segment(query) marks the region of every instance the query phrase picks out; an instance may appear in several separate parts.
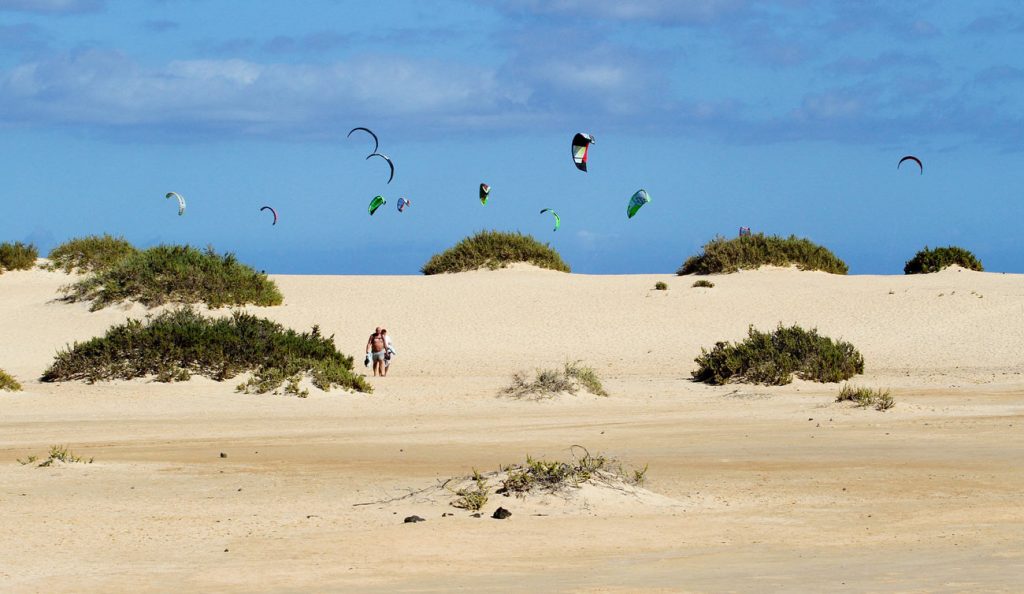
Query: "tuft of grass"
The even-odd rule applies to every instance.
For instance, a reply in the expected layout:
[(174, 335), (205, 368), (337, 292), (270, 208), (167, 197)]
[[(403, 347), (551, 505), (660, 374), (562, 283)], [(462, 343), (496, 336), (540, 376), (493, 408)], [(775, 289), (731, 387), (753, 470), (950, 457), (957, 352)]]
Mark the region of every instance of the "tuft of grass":
[(736, 272), (741, 269), (754, 269), (767, 265), (786, 266), (795, 265), (802, 270), (819, 270), (835, 274), (847, 274), (848, 266), (829, 250), (812, 242), (806, 238), (770, 236), (759, 233), (752, 235), (729, 239), (719, 236), (704, 245), (702, 253), (688, 258), (677, 271), (677, 275), (696, 274), (729, 273)]
[(75, 272), (86, 273), (109, 270), (126, 258), (137, 254), (138, 250), (122, 237), (114, 237), (108, 234), (100, 236), (95, 235), (72, 239), (54, 248), (48, 255), (49, 263), (45, 268), (49, 270), (59, 270), (69, 273)]
[(335, 386), (365, 392), (373, 390), (363, 377), (352, 373), (352, 358), (338, 352), (331, 337), (323, 337), (316, 325), (311, 332), (298, 333), (275, 322), (243, 312), (235, 312), (229, 317), (211, 318), (202, 316), (190, 307), (182, 307), (148, 318), (146, 322), (131, 320), (109, 329), (105, 336), (78, 343), (60, 352), (41, 378), (47, 382), (77, 380), (96, 381), (154, 376), (157, 381), (182, 381), (195, 374), (221, 381), (232, 378), (243, 372), (253, 372), (253, 378), (239, 386), (239, 390), (248, 393), (267, 393), (285, 385), (284, 392), (304, 396), (298, 382), (302, 375), (309, 375), (317, 387), (326, 391)]
[(663, 291), (668, 289), (668, 287), (667, 283), (661, 281), (657, 281), (655, 285), (655, 290), (659, 290)]
[(712, 288), (715, 286), (712, 282), (705, 280), (701, 279), (694, 282), (692, 285), (693, 288)]
[(2, 369), (0, 369), (0, 390), (15, 392), (23, 390), (21, 384), (14, 378)]
[[(496, 493), (506, 495), (522, 495), (536, 490), (551, 493), (570, 487), (577, 487), (595, 479), (615, 479), (634, 485), (640, 485), (645, 479), (648, 467), (628, 472), (613, 460), (601, 454), (591, 455), (584, 447), (574, 445), (572, 459), (567, 461), (536, 459), (528, 456), (525, 465), (514, 465), (505, 468), (505, 477)], [(581, 451), (583, 455), (577, 456), (577, 450)]]
[(5, 242), (0, 244), (0, 275), (5, 270), (28, 270), (33, 267), (38, 256), (38, 250), (34, 244), (25, 244), (21, 242)]
[[(86, 459), (76, 455), (65, 445), (51, 445), (48, 457), (37, 465), (39, 467), (48, 467), (56, 462), (69, 463), (76, 463), (91, 464), (95, 460), (92, 458)], [(24, 465), (32, 464), (39, 460), (37, 455), (29, 455), (26, 460), (18, 459), (19, 464)]]
[(539, 400), (552, 397), (560, 393), (567, 392), (575, 395), (581, 388), (592, 394), (600, 396), (609, 396), (594, 368), (582, 365), (581, 361), (567, 362), (562, 369), (553, 369), (537, 370), (535, 376), (531, 381), (525, 372), (517, 372), (513, 375), (511, 384), (503, 389), (501, 394), (514, 398)]
[(904, 274), (921, 274), (938, 272), (949, 266), (958, 265), (964, 268), (977, 271), (984, 271), (982, 264), (973, 253), (963, 248), (955, 246), (942, 247), (930, 249), (926, 246), (923, 250), (919, 251), (912, 259), (906, 262), (904, 269)]
[(531, 236), (518, 233), (501, 232), (492, 230), (480, 232), (464, 239), (451, 248), (439, 254), (433, 255), (421, 269), (422, 274), (429, 275), (469, 271), (485, 267), (492, 269), (502, 268), (511, 263), (524, 262), (544, 268), (570, 273), (570, 267), (564, 262), (559, 254), (546, 243), (541, 243)]
[(758, 332), (751, 325), (748, 329), (748, 338), (740, 343), (717, 342), (711, 351), (702, 348), (701, 355), (695, 359), (698, 369), (690, 373), (696, 381), (722, 385), (730, 381), (770, 385), (784, 385), (791, 382), (794, 374), (802, 379), (820, 382), (836, 382), (847, 379), (864, 371), (863, 357), (852, 344), (820, 336), (815, 329), (808, 331), (797, 325), (785, 328), (780, 324), (773, 333)]
[(836, 402), (853, 402), (856, 406), (861, 408), (872, 407), (879, 411), (884, 411), (893, 407), (895, 402), (888, 389), (874, 389), (863, 387), (855, 387), (849, 384), (845, 384), (841, 389), (839, 394), (836, 399)]
[(91, 309), (95, 311), (127, 300), (135, 300), (150, 308), (169, 303), (195, 304), (202, 303), (211, 308), (252, 304), (263, 306), (281, 305), (283, 298), (275, 283), (266, 276), (239, 262), (233, 254), (218, 255), (210, 246), (204, 251), (188, 246), (170, 246), (162, 245), (126, 256), (107, 268), (62, 289), (68, 301), (92, 301)]
[(472, 475), (473, 485), (453, 491), (458, 498), (450, 504), (454, 507), (471, 511), (479, 511), (488, 501), (490, 492), (490, 488), (485, 477), (480, 474), (475, 468)]

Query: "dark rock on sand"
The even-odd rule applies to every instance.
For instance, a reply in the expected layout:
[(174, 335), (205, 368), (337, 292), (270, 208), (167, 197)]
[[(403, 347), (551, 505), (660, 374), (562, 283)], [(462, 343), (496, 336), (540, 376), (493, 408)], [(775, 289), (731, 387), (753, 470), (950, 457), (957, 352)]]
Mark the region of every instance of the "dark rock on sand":
[(498, 507), (494, 512), (491, 517), (495, 519), (506, 519), (512, 515), (510, 511), (502, 507)]
[(404, 519), (404, 523), (413, 523), (426, 521), (425, 519), (421, 517), (416, 515), (412, 515), (405, 518)]

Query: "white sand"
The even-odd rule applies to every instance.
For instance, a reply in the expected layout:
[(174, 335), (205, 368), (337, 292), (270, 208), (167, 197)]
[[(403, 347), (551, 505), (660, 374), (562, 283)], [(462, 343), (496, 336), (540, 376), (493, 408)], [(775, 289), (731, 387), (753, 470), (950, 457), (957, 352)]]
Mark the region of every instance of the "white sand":
[[(373, 380), (373, 395), (313, 391), (308, 399), (235, 394), (237, 380), (220, 383), (201, 378), (180, 384), (133, 382), (44, 384), (37, 381), (57, 349), (147, 311), (137, 306), (101, 310), (54, 301), (67, 275), (38, 271), (0, 274), (0, 366), (22, 381), (25, 392), (0, 394), (0, 592), (142, 591), (746, 591), (1021, 591), (1024, 580), (1024, 276), (949, 270), (935, 275), (846, 277), (776, 268), (712, 278), (714, 289), (691, 289), (693, 278), (664, 275), (591, 276), (519, 268), (434, 277), (275, 276), (287, 299), (283, 307), (251, 309), (299, 330), (318, 324), (362, 368), (363, 345), (375, 325), (386, 325), (398, 351), (391, 378)], [(893, 389), (897, 407), (885, 413), (834, 404), (838, 386), (800, 382), (777, 388), (741, 385), (714, 387), (689, 382), (694, 356), (717, 341), (741, 339), (749, 324), (767, 330), (794, 322), (852, 342), (864, 354), (868, 372), (855, 383)], [(369, 505), (433, 485), (440, 479), (537, 457), (568, 457), (574, 443), (651, 470), (640, 495), (590, 489), (567, 500), (516, 500), (493, 495), (479, 520), (433, 496)], [(543, 402), (515, 402), (495, 397), (514, 371), (561, 364), (577, 358), (599, 370), (611, 397), (576, 395)], [(45, 453), (50, 444), (65, 444), (96, 463), (39, 468), (17, 464), (16, 458)], [(507, 521), (486, 517), (500, 504), (514, 513)], [(404, 526), (401, 518), (416, 513), (428, 520)], [(669, 291), (652, 290), (656, 281), (668, 282)]]

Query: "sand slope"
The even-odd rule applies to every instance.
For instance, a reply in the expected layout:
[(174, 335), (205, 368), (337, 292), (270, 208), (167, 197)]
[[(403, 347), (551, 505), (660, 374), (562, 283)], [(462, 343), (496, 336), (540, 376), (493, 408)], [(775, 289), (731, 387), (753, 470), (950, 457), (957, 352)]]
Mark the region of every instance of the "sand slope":
[[(87, 306), (53, 301), (67, 275), (38, 271), (0, 274), (0, 365), (27, 387), (23, 394), (0, 393), (0, 591), (440, 591), (1019, 591), (1024, 581), (1024, 513), (1019, 497), (1024, 484), (1024, 277), (957, 270), (922, 276), (836, 276), (777, 268), (711, 278), (715, 289), (691, 289), (693, 278), (664, 275), (588, 276), (520, 268), (436, 277), (274, 277), (287, 297), (283, 307), (252, 309), (299, 330), (318, 325), (358, 359), (374, 325), (387, 325), (399, 350), (392, 377), (374, 380), (374, 395), (314, 392), (309, 399), (234, 394), (235, 382), (39, 384), (36, 379), (62, 345), (100, 334), (111, 324), (147, 313), (139, 305), (89, 312)], [(787, 387), (705, 386), (687, 381), (695, 355), (718, 340), (740, 339), (750, 324), (768, 330), (780, 322), (801, 324), (853, 342), (865, 356), (868, 371), (857, 383), (893, 388), (898, 406), (885, 414), (831, 403), (838, 387), (799, 382)], [(570, 502), (526, 502), (494, 496), (485, 511), (502, 504), (514, 513), (507, 521), (442, 515), (444, 501), (381, 502), (476, 468), (488, 470), (532, 456), (566, 457), (574, 443), (650, 469), (646, 486), (657, 498), (605, 499), (593, 494)], [(580, 359), (600, 370), (611, 398), (581, 395), (544, 402), (512, 402), (494, 397), (514, 371)], [(37, 468), (14, 461), (63, 442), (96, 463)], [(428, 522), (403, 526), (402, 516), (427, 516)], [(668, 282), (669, 291), (652, 290), (658, 280)], [(559, 512), (537, 516), (539, 504)]]

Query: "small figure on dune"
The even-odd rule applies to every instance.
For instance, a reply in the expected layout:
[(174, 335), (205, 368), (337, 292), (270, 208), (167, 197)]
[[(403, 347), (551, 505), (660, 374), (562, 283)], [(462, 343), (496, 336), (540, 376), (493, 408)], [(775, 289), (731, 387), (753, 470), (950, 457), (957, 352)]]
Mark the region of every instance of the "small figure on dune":
[(386, 335), (386, 329), (377, 326), (374, 333), (371, 334), (366, 345), (366, 357), (364, 360), (364, 365), (369, 365), (372, 360), (374, 376), (379, 376), (383, 377), (387, 375), (387, 369), (390, 363), (390, 358), (394, 353), (392, 348), (390, 338)]

